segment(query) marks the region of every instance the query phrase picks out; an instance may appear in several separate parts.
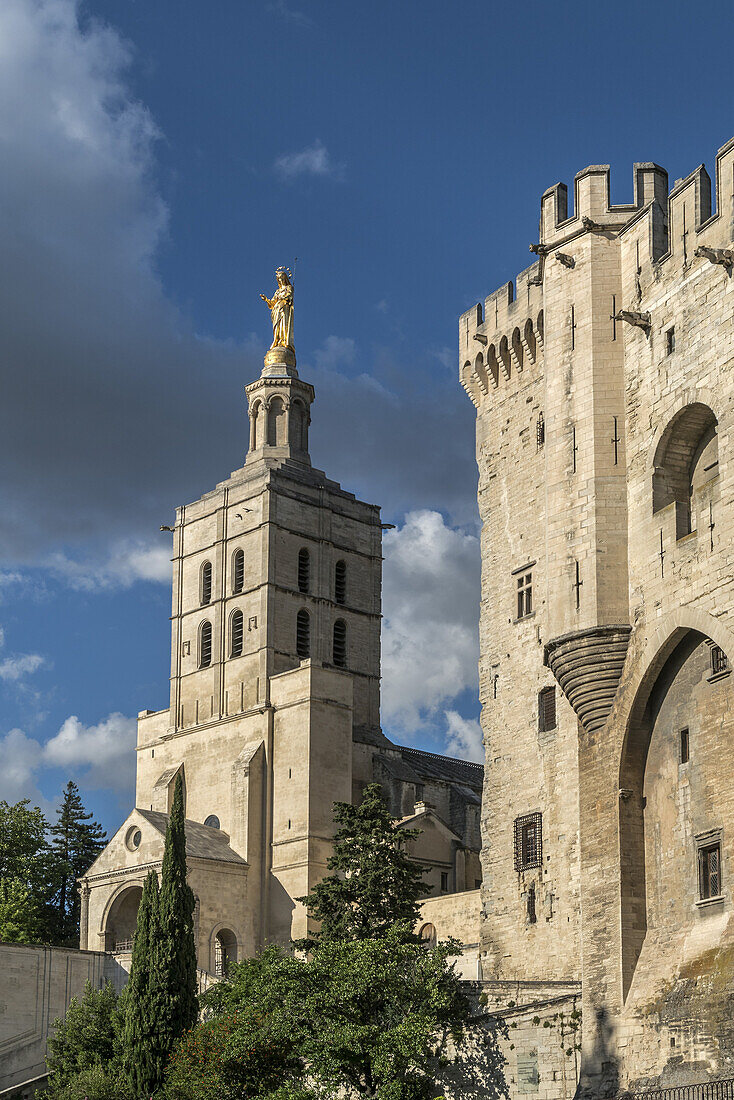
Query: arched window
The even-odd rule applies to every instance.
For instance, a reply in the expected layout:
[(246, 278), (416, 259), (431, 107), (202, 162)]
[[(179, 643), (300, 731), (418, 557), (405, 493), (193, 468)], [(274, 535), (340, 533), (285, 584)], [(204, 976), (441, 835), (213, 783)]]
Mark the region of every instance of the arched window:
[(205, 621), (200, 625), (199, 636), (199, 655), (198, 668), (205, 668), (211, 666), (212, 656), (212, 626), (210, 621)]
[(251, 420), (251, 451), (263, 446), (264, 419), (262, 413), (262, 402), (256, 401), (253, 406), (250, 414)]
[(291, 403), (290, 409), (289, 428), (290, 442), (292, 447), (297, 450), (308, 451), (307, 435), (308, 415), (305, 405), (300, 400), (296, 400)]
[(310, 556), (309, 552), (306, 548), (302, 548), (299, 552), (298, 559), (298, 590), (303, 593), (308, 593), (310, 589)]
[(675, 503), (676, 538), (681, 538), (690, 533), (695, 526), (696, 498), (703, 499), (702, 490), (718, 475), (718, 442), (716, 417), (709, 407), (701, 403), (691, 403), (674, 416), (661, 436), (654, 458), (653, 487), (653, 513)]
[(238, 593), (242, 592), (244, 588), (245, 562), (244, 551), (240, 548), (234, 551), (233, 560), (233, 578), (232, 587), (233, 593)]
[(347, 630), (346, 623), (341, 619), (334, 622), (333, 635), (333, 663), (338, 667), (345, 668), (347, 663)]
[(285, 410), (282, 398), (276, 397), (271, 400), (268, 411), (267, 432), (267, 441), (270, 446), (286, 444), (285, 431)]
[(241, 656), (243, 651), (244, 627), (244, 618), (242, 610), (237, 609), (231, 614), (230, 625), (230, 656), (233, 658)]
[(308, 613), (305, 609), (301, 609), (297, 614), (296, 635), (296, 647), (299, 658), (304, 659), (310, 657), (310, 618)]
[(346, 563), (342, 560), (338, 560), (335, 566), (335, 602), (343, 605), (346, 601), (346, 588), (347, 570)]
[(206, 560), (201, 566), (200, 577), (200, 601), (203, 606), (211, 602), (212, 590), (212, 563)]
[(214, 945), (214, 969), (216, 977), (226, 977), (229, 966), (237, 961), (237, 942), (233, 932), (227, 929), (222, 929), (216, 934)]
[(436, 947), (437, 941), (437, 934), (435, 926), (431, 923), (427, 923), (420, 928), (419, 935), (421, 945), (427, 948), (432, 948)]
[(220, 829), (220, 820), (216, 815), (212, 814), (207, 817), (204, 822), (204, 825), (215, 829)]

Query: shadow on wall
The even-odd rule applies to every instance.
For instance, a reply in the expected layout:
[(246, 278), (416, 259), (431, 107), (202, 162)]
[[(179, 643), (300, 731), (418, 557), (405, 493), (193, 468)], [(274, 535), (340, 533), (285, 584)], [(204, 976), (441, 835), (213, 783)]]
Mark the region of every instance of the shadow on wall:
[(596, 1031), (594, 1043), (588, 1066), (582, 1066), (582, 1077), (577, 1096), (586, 1100), (604, 1100), (618, 1095), (620, 1091), (620, 1069), (614, 1041), (613, 1027), (606, 1006), (601, 1006), (595, 1011)]
[(494, 1100), (508, 1096), (505, 1072), (506, 1062), (499, 1045), (499, 1038), (507, 1039), (508, 1033), (506, 1022), (499, 1017), (477, 1013), (473, 1018), (471, 1032), (461, 1050), (457, 1053), (448, 1039), (446, 1055), (447, 1063), (436, 1073), (435, 1097), (444, 1097), (448, 1100), (474, 1100), (479, 1096)]

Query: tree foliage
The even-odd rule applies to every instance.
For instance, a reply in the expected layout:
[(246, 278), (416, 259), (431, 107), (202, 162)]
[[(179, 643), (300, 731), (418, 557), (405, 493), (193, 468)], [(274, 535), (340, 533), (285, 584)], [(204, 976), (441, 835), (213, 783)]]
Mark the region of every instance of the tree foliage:
[(123, 1064), (127, 1079), (136, 1095), (149, 1095), (158, 1088), (165, 1064), (167, 1052), (161, 1043), (158, 1012), (159, 984), (157, 969), (157, 942), (159, 923), (159, 888), (156, 871), (150, 871), (145, 882), (137, 915), (136, 929), (133, 941), (130, 976), (125, 993), (124, 1026), (122, 1034)]
[(38, 904), (27, 883), (17, 879), (0, 879), (0, 942), (15, 943), (29, 943), (38, 942), (42, 934), (43, 924)]
[[(105, 1088), (112, 1096), (116, 1087), (119, 1095), (124, 1096), (125, 1092), (121, 1082), (121, 1037), (122, 1021), (118, 997), (113, 986), (109, 982), (96, 991), (88, 981), (82, 998), (73, 998), (63, 1018), (55, 1020), (48, 1042), (47, 1065), (49, 1072), (49, 1084), (48, 1095), (55, 1100), (68, 1100), (77, 1095), (104, 1100)], [(83, 1082), (86, 1092), (81, 1092), (80, 1075), (84, 1078)]]
[(102, 828), (84, 808), (77, 785), (71, 779), (65, 788), (62, 803), (57, 812), (57, 821), (49, 827), (50, 845), (49, 850), (53, 892), (50, 903), (51, 932), (55, 943), (73, 946), (78, 945), (80, 912), (80, 899), (76, 883), (78, 878), (89, 869), (106, 842), (106, 834)]
[(158, 938), (158, 952), (157, 971), (161, 985), (159, 992), (159, 1011), (161, 1015), (161, 1032), (166, 1035), (169, 1049), (182, 1033), (194, 1025), (198, 1015), (196, 950), (194, 938), (194, 895), (187, 882), (184, 803), (182, 778), (180, 772), (176, 779), (173, 802), (167, 830), (161, 878)]
[(397, 926), (402, 927), (408, 939), (413, 939), (413, 929), (419, 917), (418, 899), (426, 894), (428, 888), (422, 879), (423, 868), (407, 856), (406, 843), (418, 835), (419, 830), (397, 828), (383, 799), (380, 785), (375, 783), (366, 786), (360, 806), (340, 802), (334, 803), (334, 817), (338, 826), (334, 839), (333, 851), (327, 865), (332, 874), (318, 883), (307, 897), (298, 899), (306, 905), (312, 918), (320, 922), (320, 930), (299, 946), (308, 947), (318, 943), (378, 938)]

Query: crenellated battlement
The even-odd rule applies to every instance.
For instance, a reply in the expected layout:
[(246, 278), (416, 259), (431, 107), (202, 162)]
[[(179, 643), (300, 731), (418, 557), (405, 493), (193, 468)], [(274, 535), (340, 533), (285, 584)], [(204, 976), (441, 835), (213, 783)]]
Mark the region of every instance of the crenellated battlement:
[(687, 176), (676, 181), (664, 203), (645, 206), (624, 228), (621, 233), (623, 256), (626, 269), (633, 271), (638, 287), (625, 287), (639, 296), (639, 283), (652, 268), (673, 259), (687, 265), (695, 258), (697, 248), (715, 245), (727, 247), (734, 239), (734, 137), (717, 151), (713, 191), (711, 178), (704, 165), (700, 165)]
[(612, 204), (610, 196), (610, 165), (590, 165), (574, 176), (574, 207), (572, 215), (568, 214), (568, 189), (564, 183), (558, 183), (545, 191), (541, 199), (540, 246), (547, 251), (585, 232), (600, 232), (619, 231), (637, 211), (657, 202), (663, 209), (667, 198), (668, 178), (666, 170), (651, 162), (635, 163), (633, 176), (634, 198), (631, 204)]

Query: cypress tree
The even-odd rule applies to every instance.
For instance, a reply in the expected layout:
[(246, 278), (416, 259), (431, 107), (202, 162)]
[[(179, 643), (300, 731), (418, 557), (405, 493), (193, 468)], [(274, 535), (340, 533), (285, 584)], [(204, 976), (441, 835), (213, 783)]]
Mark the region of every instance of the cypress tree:
[(144, 886), (138, 913), (133, 945), (130, 978), (124, 994), (125, 1004), (123, 1038), (123, 1060), (125, 1072), (136, 1095), (149, 1097), (158, 1088), (162, 1078), (163, 1066), (160, 1054), (159, 1023), (157, 1011), (157, 947), (159, 932), (159, 887), (156, 871), (150, 871)]
[(182, 779), (180, 773), (176, 780), (173, 802), (167, 830), (161, 880), (159, 925), (160, 931), (157, 966), (159, 989), (159, 1009), (163, 1042), (169, 1052), (177, 1040), (196, 1023), (198, 1012), (196, 954), (194, 938), (194, 915), (195, 899), (186, 877), (185, 823)]

